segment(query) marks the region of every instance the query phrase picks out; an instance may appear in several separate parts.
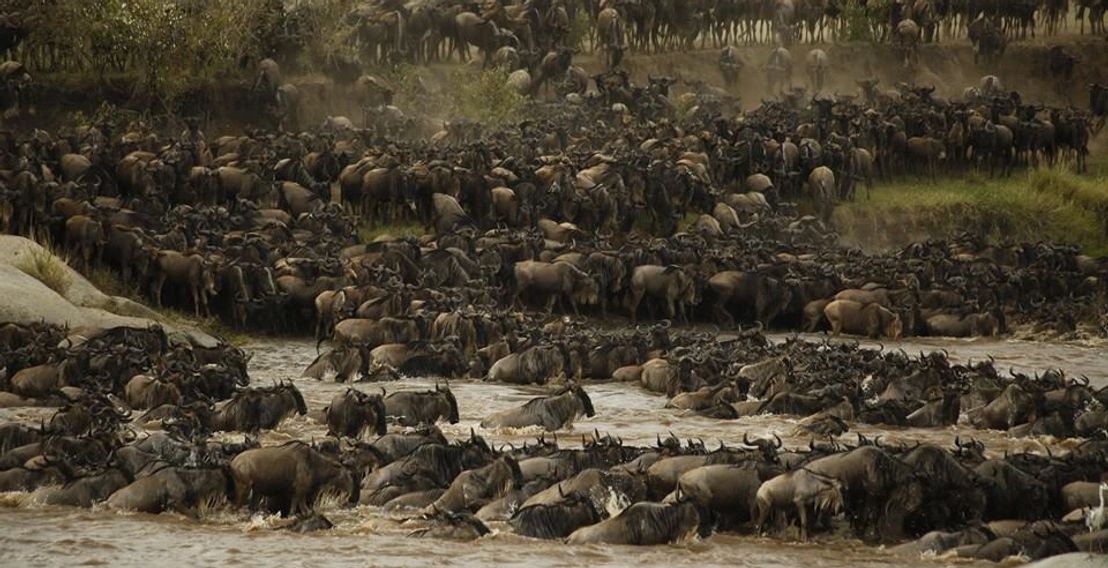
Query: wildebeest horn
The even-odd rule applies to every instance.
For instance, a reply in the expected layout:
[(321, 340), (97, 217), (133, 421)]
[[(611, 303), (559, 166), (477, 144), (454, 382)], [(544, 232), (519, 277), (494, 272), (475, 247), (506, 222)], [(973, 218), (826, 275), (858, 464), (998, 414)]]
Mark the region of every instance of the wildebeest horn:
[(660, 449), (662, 446), (662, 442), (660, 438), (660, 434), (656, 434), (656, 444)]
[(783, 443), (780, 437), (775, 432), (773, 435), (776, 441), (775, 449), (780, 449), (783, 445)]

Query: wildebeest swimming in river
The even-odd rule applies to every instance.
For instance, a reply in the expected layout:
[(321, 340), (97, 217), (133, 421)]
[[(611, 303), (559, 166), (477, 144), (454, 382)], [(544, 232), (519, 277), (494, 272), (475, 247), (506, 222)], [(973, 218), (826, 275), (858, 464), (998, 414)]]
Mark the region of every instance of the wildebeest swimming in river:
[(250, 388), (240, 391), (228, 402), (217, 410), (213, 418), (213, 429), (217, 431), (239, 431), (256, 434), (259, 430), (276, 428), (283, 420), (294, 412), (303, 415), (307, 414), (307, 406), (300, 391), (289, 381), (267, 388)]
[(337, 394), (332, 400), (330, 405), (324, 410), (330, 435), (359, 438), (366, 429), (372, 427), (377, 435), (383, 435), (387, 432), (386, 417), (386, 408), (381, 395), (370, 395), (352, 388), (347, 388), (345, 392)]
[(481, 422), (482, 428), (521, 428), (529, 426), (540, 426), (549, 432), (567, 428), (581, 413), (591, 418), (595, 413), (591, 400), (582, 387), (572, 384), (551, 397), (538, 397), (527, 402), (523, 406), (494, 414)]
[(444, 418), (452, 424), (456, 424), (460, 420), (457, 401), (449, 387), (441, 388), (436, 383), (434, 391), (418, 392), (405, 391), (389, 394), (384, 400), (387, 416), (394, 418), (401, 426), (418, 426), (422, 424), (433, 424)]
[(689, 502), (666, 504), (640, 502), (629, 507), (617, 516), (594, 525), (578, 529), (567, 538), (569, 544), (610, 544), (655, 545), (681, 542), (693, 536), (699, 528), (700, 520), (695, 503)]
[(249, 502), (256, 508), (265, 498), (268, 510), (297, 515), (309, 514), (320, 496), (326, 493), (338, 493), (347, 495), (349, 504), (358, 504), (361, 481), (357, 468), (350, 468), (321, 453), (303, 442), (293, 441), (280, 446), (251, 449), (241, 453), (229, 463), (234, 486), (235, 505), (241, 506)]
[(598, 523), (604, 518), (589, 497), (579, 492), (572, 492), (567, 495), (563, 493), (560, 501), (553, 503), (539, 503), (522, 507), (507, 521), (516, 533), (534, 538), (553, 539), (565, 538), (580, 528)]

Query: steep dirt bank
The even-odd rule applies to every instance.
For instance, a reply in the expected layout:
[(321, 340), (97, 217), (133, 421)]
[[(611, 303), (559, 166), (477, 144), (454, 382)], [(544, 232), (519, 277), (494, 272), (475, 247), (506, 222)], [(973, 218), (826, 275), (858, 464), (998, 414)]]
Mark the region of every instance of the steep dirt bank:
[[(889, 46), (854, 43), (827, 45), (803, 45), (792, 48), (795, 86), (806, 86), (805, 58), (812, 49), (822, 49), (828, 53), (832, 66), (824, 91), (828, 93), (853, 94), (858, 92), (857, 80), (871, 76), (881, 79), (881, 84), (888, 86), (902, 81), (935, 86), (941, 96), (958, 96), (966, 86), (976, 86), (983, 75), (993, 74), (1001, 78), (1007, 88), (1018, 90), (1029, 100), (1058, 105), (1071, 104), (1083, 107), (1087, 105), (1087, 83), (1108, 81), (1108, 43), (1100, 39), (1068, 38), (1060, 43), (1081, 59), (1072, 81), (1056, 81), (1049, 76), (1049, 48), (1057, 43), (1021, 43), (1010, 46), (1005, 55), (996, 65), (974, 64), (974, 49), (967, 42), (924, 46), (921, 51), (919, 68), (912, 72), (904, 69)], [(625, 63), (636, 80), (644, 81), (649, 74), (704, 80), (710, 84), (723, 83), (717, 68), (718, 51), (713, 50), (691, 52), (632, 56)], [(763, 68), (773, 48), (768, 46), (741, 48), (744, 67), (738, 92), (747, 108), (756, 107), (768, 94)], [(601, 66), (594, 56), (580, 58), (579, 63), (592, 72), (598, 72)]]
[[(946, 96), (959, 95), (966, 86), (977, 85), (981, 75), (997, 74), (1008, 88), (1018, 89), (1029, 100), (1057, 104), (1088, 105), (1086, 83), (1108, 81), (1108, 44), (1100, 39), (1071, 37), (1058, 40), (1081, 59), (1073, 79), (1065, 83), (1051, 79), (1048, 70), (1048, 52), (1053, 42), (1014, 43), (996, 65), (975, 64), (973, 49), (967, 42), (923, 46), (918, 70), (910, 72), (901, 67), (889, 46), (854, 43), (793, 47), (794, 83), (798, 86), (806, 85), (805, 57), (812, 48), (824, 49), (829, 55), (833, 66), (824, 92), (847, 94), (859, 92), (855, 80), (876, 75), (885, 86), (901, 81), (936, 86), (939, 94)], [(37, 77), (35, 115), (21, 117), (10, 125), (16, 127), (54, 127), (68, 120), (72, 112), (91, 114), (104, 102), (139, 112), (163, 115), (164, 109), (144, 109), (127, 77), (89, 78), (62, 75)], [(242, 75), (218, 83), (196, 84), (181, 113), (207, 116), (209, 134), (237, 129), (258, 119), (258, 107), (248, 101), (251, 70), (243, 69)], [(684, 79), (700, 79), (713, 86), (723, 83), (717, 68), (718, 50), (708, 49), (683, 53), (631, 54), (624, 61), (636, 82), (644, 82), (649, 75), (668, 75)], [(302, 93), (301, 125), (317, 124), (329, 115), (346, 115), (357, 121), (362, 120), (350, 88), (317, 73), (291, 78)], [(745, 65), (737, 91), (745, 108), (754, 108), (767, 93), (763, 67), (772, 49), (769, 45), (740, 48)], [(454, 63), (432, 65), (419, 74), (429, 88), (448, 87), (453, 74), (463, 65)], [(602, 71), (602, 59), (596, 54), (581, 54), (574, 61), (591, 73)], [(437, 119), (450, 119), (431, 109), (406, 108), (410, 113), (427, 113)], [(479, 59), (467, 66), (478, 70)]]

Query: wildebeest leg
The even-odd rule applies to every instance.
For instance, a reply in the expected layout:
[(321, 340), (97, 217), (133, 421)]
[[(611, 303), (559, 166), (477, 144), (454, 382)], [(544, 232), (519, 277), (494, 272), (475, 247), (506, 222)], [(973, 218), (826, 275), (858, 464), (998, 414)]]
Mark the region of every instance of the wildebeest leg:
[(714, 316), (718, 324), (719, 323), (725, 323), (727, 328), (729, 328), (735, 325), (735, 320), (727, 308), (725, 299), (722, 296), (713, 306)]
[(562, 303), (563, 312), (565, 312), (565, 305), (567, 301), (573, 312), (576, 317), (580, 317), (579, 309), (574, 298), (570, 293), (566, 293), (563, 298)]
[(799, 519), (800, 539), (805, 542), (808, 540), (808, 529), (809, 517), (808, 507), (802, 499), (795, 499), (794, 503), (798, 512)]
[(164, 272), (159, 272), (157, 276), (153, 280), (151, 293), (154, 299), (155, 306), (159, 308), (163, 307), (162, 300), (162, 291), (166, 278)]
[(629, 312), (632, 323), (635, 323), (637, 320), (637, 313), (639, 305), (642, 299), (642, 293), (640, 292), (632, 291), (630, 300), (629, 305)]
[(194, 306), (194, 312), (197, 317), (200, 317), (201, 313), (201, 296), (202, 292), (199, 285), (190, 283), (190, 287)]
[[(560, 303), (561, 298), (560, 294), (551, 294), (546, 303), (546, 312), (548, 315), (552, 315), (555, 302), (558, 301)], [(563, 302), (561, 306), (563, 313), (565, 310), (565, 306)]]

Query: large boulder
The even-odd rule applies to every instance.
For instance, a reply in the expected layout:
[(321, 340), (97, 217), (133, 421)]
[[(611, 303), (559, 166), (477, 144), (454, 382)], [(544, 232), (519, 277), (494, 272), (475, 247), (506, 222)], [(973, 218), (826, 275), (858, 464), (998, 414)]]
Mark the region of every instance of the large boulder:
[(66, 265), (59, 259), (53, 258), (64, 270), (64, 289), (56, 291), (21, 269), (30, 259), (51, 254), (36, 243), (23, 237), (0, 235), (0, 321), (21, 323), (42, 322), (71, 328), (88, 327), (110, 328), (120, 326), (142, 328), (158, 323), (170, 333), (195, 344), (211, 347), (218, 344), (218, 340), (197, 330), (161, 321), (157, 313), (143, 305), (125, 298), (104, 294), (79, 273)]

